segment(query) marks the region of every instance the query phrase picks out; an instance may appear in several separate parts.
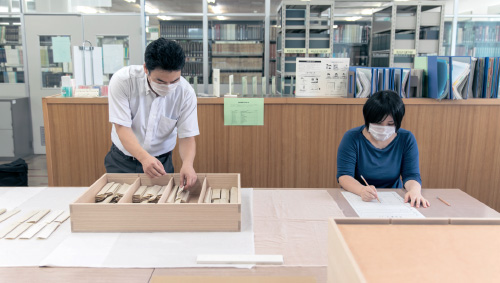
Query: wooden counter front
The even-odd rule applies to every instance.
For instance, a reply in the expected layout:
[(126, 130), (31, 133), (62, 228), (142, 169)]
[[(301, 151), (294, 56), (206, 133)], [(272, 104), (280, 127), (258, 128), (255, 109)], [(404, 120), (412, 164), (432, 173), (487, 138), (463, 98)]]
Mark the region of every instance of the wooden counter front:
[[(223, 98), (198, 98), (198, 118), (201, 135), (197, 137), (197, 153), (194, 166), (197, 172), (220, 173), (241, 173), (241, 187), (319, 187), (330, 188), (339, 187), (336, 178), (336, 167), (337, 149), (343, 135), (347, 130), (363, 124), (362, 107), (367, 99), (329, 98), (265, 98), (264, 126), (224, 126)], [(500, 193), (496, 193), (500, 186), (500, 100), (490, 99), (472, 99), (461, 101), (438, 101), (430, 99), (405, 99), (406, 111), (402, 127), (413, 132), (417, 140), (420, 153), (420, 167), (424, 187), (459, 188), (495, 209), (500, 210)], [(108, 120), (107, 98), (96, 98), (92, 99), (47, 97), (43, 99), (45, 122), (49, 186), (89, 186), (104, 173), (104, 158), (111, 145), (110, 136), (111, 126)], [(173, 153), (175, 171), (180, 171), (181, 163), (177, 149)]]

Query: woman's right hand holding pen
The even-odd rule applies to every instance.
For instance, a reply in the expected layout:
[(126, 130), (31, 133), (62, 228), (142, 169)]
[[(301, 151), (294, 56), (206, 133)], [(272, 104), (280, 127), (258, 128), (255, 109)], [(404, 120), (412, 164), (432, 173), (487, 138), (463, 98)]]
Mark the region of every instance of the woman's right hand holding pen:
[(373, 186), (362, 186), (361, 194), (360, 195), (363, 201), (368, 202), (370, 202), (378, 197), (376, 188)]

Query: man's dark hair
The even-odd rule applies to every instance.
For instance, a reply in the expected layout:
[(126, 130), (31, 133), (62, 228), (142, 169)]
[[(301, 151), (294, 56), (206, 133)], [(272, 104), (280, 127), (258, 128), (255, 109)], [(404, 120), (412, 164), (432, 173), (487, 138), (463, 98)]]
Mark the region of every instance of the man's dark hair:
[(389, 114), (393, 117), (395, 125), (397, 131), (400, 129), (402, 120), (404, 116), (405, 112), (405, 107), (403, 102), (399, 95), (395, 92), (390, 90), (378, 91), (380, 92), (375, 93), (368, 99), (363, 108), (363, 114), (366, 128), (368, 129), (370, 123), (381, 123)]
[(182, 48), (179, 44), (174, 41), (168, 40), (164, 38), (159, 38), (148, 45), (145, 52), (145, 61), (146, 67), (150, 72), (158, 68), (163, 70), (170, 71), (177, 71), (181, 70), (184, 66), (185, 62), (185, 54)]

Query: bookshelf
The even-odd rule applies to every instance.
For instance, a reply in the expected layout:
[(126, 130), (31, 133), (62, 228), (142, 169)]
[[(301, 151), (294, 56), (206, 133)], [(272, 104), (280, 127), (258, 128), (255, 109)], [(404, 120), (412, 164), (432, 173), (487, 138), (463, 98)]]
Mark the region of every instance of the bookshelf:
[(186, 56), (186, 63), (182, 71), (182, 75), (185, 77), (198, 77), (198, 83), (203, 83), (203, 30), (202, 21), (159, 21), (159, 36), (176, 41), (180, 44), (184, 51)]
[(263, 76), (264, 64), (264, 25), (263, 21), (214, 21), (210, 21), (211, 47), (211, 69), (220, 69), (220, 81), (223, 85), (229, 83), (229, 75), (233, 74), (235, 83), (240, 83), (243, 76), (247, 76), (248, 81), (251, 81), (251, 77), (255, 76), (259, 78)]
[(24, 83), (24, 70), (23, 53), (21, 32), (20, 19), (15, 17), (9, 18), (6, 17), (1, 19), (8, 25), (0, 25), (0, 83), (9, 84), (13, 84)]
[(319, 0), (306, 2), (294, 0), (284, 0), (278, 7), (276, 57), (276, 86), (277, 94), (283, 96), (289, 96), (294, 94), (291, 82), (293, 77), (295, 86), (296, 59), (299, 57), (332, 57), (333, 53), (333, 19), (334, 1), (323, 1)]
[[(52, 38), (60, 36), (46, 36), (39, 36), (40, 48), (40, 54), (42, 78), (42, 88), (59, 88), (61, 85), (61, 76), (73, 76), (73, 69), (72, 62), (54, 62), (54, 57), (52, 43)], [(70, 37), (68, 36), (61, 36), (62, 37)]]
[(368, 66), (369, 62), (369, 48), (371, 29), (371, 21), (335, 21), (333, 32), (333, 58), (350, 58), (350, 66)]
[[(472, 21), (469, 20), (465, 21), (461, 21), (457, 23), (457, 37), (455, 51), (455, 55), (460, 56), (487, 57), (500, 57), (500, 22), (482, 21)], [(445, 22), (445, 36), (443, 45), (445, 50), (445, 54), (451, 53), (451, 46), (452, 26), (452, 22)]]
[(387, 5), (373, 14), (370, 49), (371, 53), (370, 66), (375, 67), (398, 67), (413, 68), (414, 56), (443, 55), (442, 47), (444, 28), (444, 2), (434, 1), (411, 1), (407, 2), (395, 2)]

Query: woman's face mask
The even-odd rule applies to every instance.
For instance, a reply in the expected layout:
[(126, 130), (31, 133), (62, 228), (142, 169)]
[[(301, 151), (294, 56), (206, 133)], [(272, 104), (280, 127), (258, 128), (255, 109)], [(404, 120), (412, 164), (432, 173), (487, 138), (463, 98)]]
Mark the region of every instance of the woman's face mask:
[(373, 136), (375, 140), (382, 141), (384, 141), (390, 138), (395, 132), (395, 126), (383, 126), (370, 123), (369, 126), (368, 132)]

